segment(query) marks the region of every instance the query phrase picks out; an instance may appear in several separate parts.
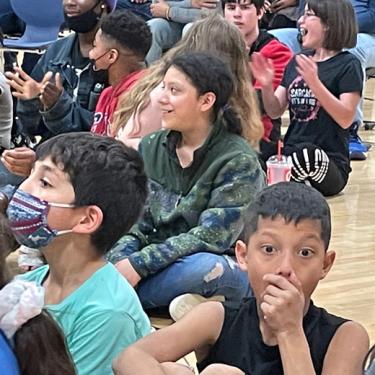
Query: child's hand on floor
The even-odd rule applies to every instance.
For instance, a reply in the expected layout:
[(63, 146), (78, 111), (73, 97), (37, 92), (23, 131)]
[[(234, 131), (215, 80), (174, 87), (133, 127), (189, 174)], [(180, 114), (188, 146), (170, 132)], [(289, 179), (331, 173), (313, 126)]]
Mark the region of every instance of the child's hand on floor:
[(304, 313), (305, 300), (301, 284), (294, 272), (292, 272), (289, 278), (280, 275), (270, 274), (264, 275), (263, 280), (269, 284), (266, 288), (262, 296), (262, 301), (260, 307), (265, 321), (274, 332), (276, 337), (281, 334), (292, 334), (302, 329), (302, 324)]

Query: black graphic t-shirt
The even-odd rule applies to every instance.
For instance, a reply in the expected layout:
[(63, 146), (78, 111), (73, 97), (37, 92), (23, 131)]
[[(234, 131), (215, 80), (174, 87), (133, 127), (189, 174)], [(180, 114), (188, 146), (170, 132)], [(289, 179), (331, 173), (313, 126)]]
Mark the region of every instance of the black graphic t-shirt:
[[(327, 154), (337, 165), (346, 179), (350, 171), (349, 152), (348, 146), (349, 132), (336, 123), (333, 119), (325, 110), (320, 102), (316, 98), (296, 69), (296, 61), (294, 57), (287, 66), (281, 84), (287, 91), (289, 106), (290, 124), (284, 139), (284, 150), (287, 155), (294, 145), (301, 143), (311, 143), (323, 149)], [(341, 52), (327, 60), (317, 63), (318, 67), (318, 74), (319, 78), (324, 85), (334, 96), (338, 98), (344, 93), (357, 92), (361, 93), (363, 88), (363, 74), (359, 60), (349, 52)]]

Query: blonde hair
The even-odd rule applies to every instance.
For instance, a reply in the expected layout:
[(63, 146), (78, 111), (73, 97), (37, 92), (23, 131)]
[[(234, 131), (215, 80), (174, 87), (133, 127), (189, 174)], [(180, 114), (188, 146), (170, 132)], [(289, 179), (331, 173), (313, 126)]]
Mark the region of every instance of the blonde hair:
[(127, 93), (120, 99), (119, 108), (115, 113), (112, 127), (114, 134), (127, 123), (132, 114), (142, 110), (149, 102), (149, 93), (163, 80), (164, 66), (176, 56), (190, 52), (209, 52), (219, 57), (228, 64), (235, 78), (234, 92), (229, 102), (230, 106), (234, 109), (238, 116), (243, 130), (243, 135), (253, 146), (257, 147), (259, 141), (263, 135), (264, 129), (260, 116), (259, 105), (256, 95), (251, 83), (252, 79), (248, 63), (245, 45), (242, 36), (236, 27), (227, 22), (222, 16), (215, 13), (206, 18), (195, 22), (177, 45), (166, 53), (162, 59), (150, 67), (148, 73)]

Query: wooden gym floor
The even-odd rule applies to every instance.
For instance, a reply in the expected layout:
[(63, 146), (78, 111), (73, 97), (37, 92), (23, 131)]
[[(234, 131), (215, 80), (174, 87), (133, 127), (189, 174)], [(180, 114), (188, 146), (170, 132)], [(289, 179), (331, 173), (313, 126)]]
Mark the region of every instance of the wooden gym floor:
[[(343, 193), (335, 197), (327, 199), (332, 211), (333, 227), (333, 235), (330, 248), (337, 252), (336, 261), (331, 271), (325, 280), (321, 282), (313, 297), (315, 303), (336, 314), (359, 322), (368, 330), (371, 342), (375, 344), (375, 129), (371, 131), (361, 130), (360, 135), (364, 141), (371, 142), (373, 146), (368, 153), (367, 161), (353, 161), (349, 182)], [(364, 104), (364, 119), (375, 121), (375, 102), (366, 100)], [(375, 79), (367, 81), (365, 97), (375, 99)]]

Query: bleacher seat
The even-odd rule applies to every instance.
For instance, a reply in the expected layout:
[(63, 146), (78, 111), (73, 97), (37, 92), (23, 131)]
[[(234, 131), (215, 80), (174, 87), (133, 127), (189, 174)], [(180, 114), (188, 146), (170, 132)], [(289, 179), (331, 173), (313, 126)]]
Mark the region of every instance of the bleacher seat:
[(64, 20), (63, 11), (62, 0), (10, 0), (10, 4), (15, 14), (27, 25), (24, 34), (18, 38), (6, 38), (3, 40), (4, 50), (26, 50), (29, 52), (35, 52), (39, 53), (46, 48), (57, 39), (60, 28)]

